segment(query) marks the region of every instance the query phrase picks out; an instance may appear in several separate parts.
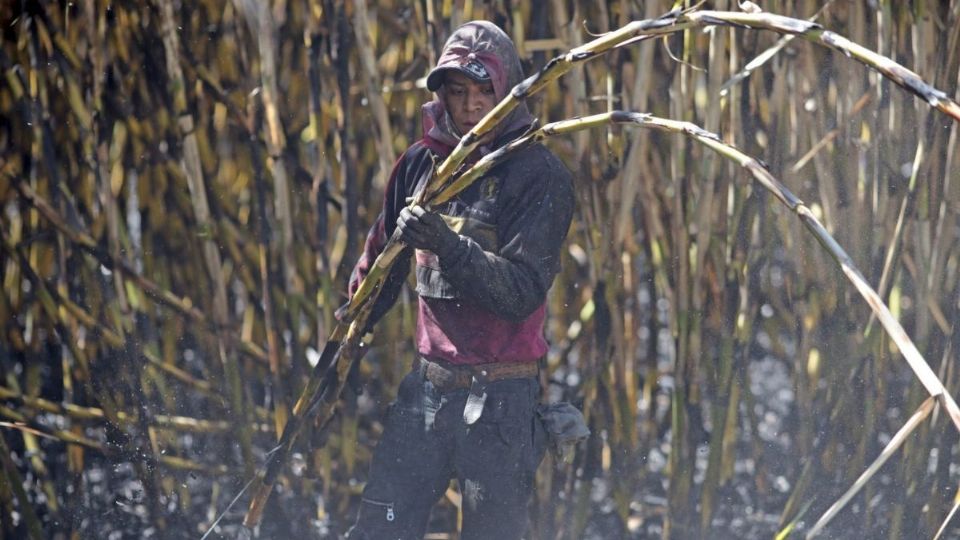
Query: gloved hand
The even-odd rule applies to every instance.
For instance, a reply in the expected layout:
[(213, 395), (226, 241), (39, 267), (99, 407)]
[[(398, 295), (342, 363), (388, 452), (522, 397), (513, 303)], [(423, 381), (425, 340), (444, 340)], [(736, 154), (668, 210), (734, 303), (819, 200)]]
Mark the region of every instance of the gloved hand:
[(441, 216), (436, 213), (427, 211), (418, 205), (402, 209), (397, 222), (397, 226), (401, 234), (400, 239), (409, 246), (416, 248), (430, 251), (442, 258), (451, 254), (459, 242), (459, 235), (449, 228)]

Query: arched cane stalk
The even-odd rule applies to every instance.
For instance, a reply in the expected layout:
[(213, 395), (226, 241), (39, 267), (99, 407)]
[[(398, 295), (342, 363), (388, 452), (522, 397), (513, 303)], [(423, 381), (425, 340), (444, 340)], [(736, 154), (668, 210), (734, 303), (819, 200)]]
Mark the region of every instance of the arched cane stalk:
[[(960, 107), (943, 92), (926, 83), (919, 75), (892, 60), (852, 42), (809, 21), (765, 13), (750, 14), (733, 12), (699, 11), (695, 8), (685, 11), (675, 10), (655, 19), (635, 21), (551, 60), (539, 72), (520, 83), (462, 139), (455, 149), (435, 171), (426, 188), (415, 197), (414, 203), (427, 207), (444, 202), (483, 173), (467, 171), (457, 179), (462, 163), (475, 149), (484, 135), (490, 132), (521, 102), (570, 70), (578, 63), (593, 59), (615, 49), (654, 36), (670, 34), (692, 28), (719, 25), (768, 30), (793, 35), (836, 50), (872, 68), (942, 112), (960, 122)], [(257, 489), (244, 520), (244, 526), (253, 527), (259, 524), (266, 501), (294, 443), (309, 417), (316, 413), (318, 423), (322, 425), (329, 421), (359, 347), (359, 341), (372, 305), (392, 265), (405, 246), (393, 236), (350, 301), (343, 318), (334, 329), (278, 443), (258, 475)], [(828, 251), (877, 315), (929, 393), (941, 400), (955, 424), (960, 430), (960, 410), (902, 328), (840, 247), (804, 204), (784, 187), (756, 160), (721, 142), (718, 137), (694, 125), (633, 113), (615, 112), (588, 118), (569, 120), (547, 125), (527, 137), (544, 137), (612, 122), (630, 123), (662, 130), (682, 132), (747, 168), (761, 184), (795, 212)], [(483, 160), (472, 168), (479, 171)]]

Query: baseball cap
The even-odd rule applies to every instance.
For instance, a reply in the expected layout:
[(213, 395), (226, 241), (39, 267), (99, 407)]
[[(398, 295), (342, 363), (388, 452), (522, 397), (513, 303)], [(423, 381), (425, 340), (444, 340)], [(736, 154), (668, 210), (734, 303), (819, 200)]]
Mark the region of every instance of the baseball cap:
[(446, 71), (457, 71), (469, 77), (476, 82), (490, 82), (491, 78), (489, 73), (484, 65), (478, 60), (471, 58), (467, 58), (465, 63), (463, 58), (452, 58), (439, 65), (431, 71), (427, 78), (427, 88), (431, 91), (436, 91), (442, 86)]

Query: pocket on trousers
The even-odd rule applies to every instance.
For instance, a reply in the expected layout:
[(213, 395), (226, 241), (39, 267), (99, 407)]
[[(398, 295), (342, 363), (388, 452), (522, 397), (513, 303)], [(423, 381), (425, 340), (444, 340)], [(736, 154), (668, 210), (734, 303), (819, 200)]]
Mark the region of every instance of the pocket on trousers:
[(510, 380), (488, 389), (491, 393), (484, 405), (484, 410), (478, 422), (490, 426), (504, 444), (510, 447), (529, 446), (532, 442), (533, 437), (531, 431), (533, 425), (530, 421), (534, 412), (534, 399), (525, 380)]
[(404, 532), (400, 519), (400, 515), (396, 510), (394, 502), (385, 498), (376, 498), (363, 496), (361, 502), (356, 524), (352, 527), (347, 536), (348, 539), (368, 540), (395, 539), (399, 540), (410, 538), (410, 535)]
[(387, 501), (364, 497), (361, 500), (360, 514), (362, 522), (388, 524), (396, 521), (396, 509), (393, 501)]

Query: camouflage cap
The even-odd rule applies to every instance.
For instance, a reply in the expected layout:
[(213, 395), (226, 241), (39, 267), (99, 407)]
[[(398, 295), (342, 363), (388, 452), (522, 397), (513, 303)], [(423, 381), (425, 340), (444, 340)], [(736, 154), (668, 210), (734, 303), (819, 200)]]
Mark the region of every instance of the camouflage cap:
[(477, 60), (473, 59), (469, 60), (465, 63), (461, 63), (458, 59), (451, 59), (444, 65), (440, 65), (433, 69), (427, 78), (427, 88), (432, 91), (438, 90), (444, 82), (445, 76), (448, 71), (457, 71), (467, 76), (477, 82), (485, 83), (491, 81), (491, 77), (485, 66)]

